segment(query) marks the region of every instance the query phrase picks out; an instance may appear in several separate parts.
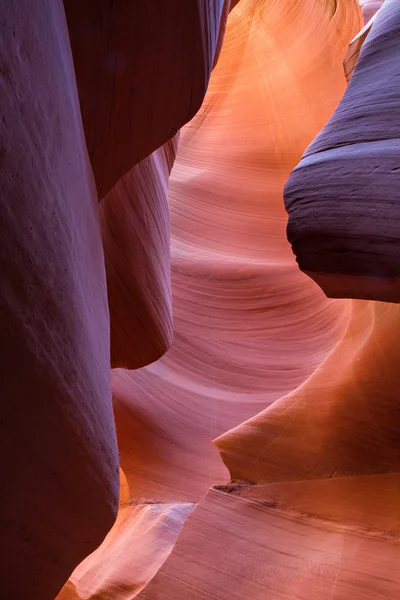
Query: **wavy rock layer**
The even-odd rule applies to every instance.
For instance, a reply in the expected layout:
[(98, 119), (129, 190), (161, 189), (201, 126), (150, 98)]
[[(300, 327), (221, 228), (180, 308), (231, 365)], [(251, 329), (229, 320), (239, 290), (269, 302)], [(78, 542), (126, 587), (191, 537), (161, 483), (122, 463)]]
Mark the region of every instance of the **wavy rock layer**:
[[(349, 41), (361, 27), (361, 14), (356, 4), (341, 3), (335, 13), (334, 5), (310, 2), (304, 5), (242, 0), (231, 14), (221, 55), (201, 111), (183, 131), (169, 189), (172, 220), (171, 256), (174, 317), (174, 342), (169, 352), (159, 362), (135, 372), (118, 369), (113, 372), (113, 395), (121, 462), (128, 490), (126, 502), (135, 503), (136, 497), (163, 506), (197, 502), (214, 482), (227, 480), (228, 473), (210, 440), (246, 420), (305, 382), (341, 339), (349, 319), (350, 303), (328, 300), (311, 280), (299, 272), (285, 238), (286, 215), (282, 200), (283, 184), (309, 142), (331, 115), (344, 90), (343, 58)], [(121, 600), (135, 596), (143, 582), (135, 566), (140, 558), (124, 541), (135, 535), (137, 508), (132, 519), (120, 519), (103, 546), (74, 573), (68, 589), (83, 598)], [(108, 553), (116, 558), (119, 539), (123, 547), (118, 560), (108, 559), (105, 574), (101, 569), (101, 558)], [(154, 573), (147, 564), (143, 572)], [(310, 53), (318, 58), (310, 63)], [(182, 596), (177, 589), (174, 598)]]
[[(174, 306), (174, 344), (163, 359), (136, 372), (120, 369), (113, 371), (113, 397), (122, 468), (122, 499), (118, 520), (102, 546), (77, 568), (59, 597), (63, 600), (127, 600), (137, 596), (149, 600), (217, 598), (270, 598), (393, 599), (400, 583), (395, 566), (400, 552), (398, 403), (396, 394), (400, 377), (396, 357), (400, 307), (383, 303), (327, 299), (310, 278), (299, 272), (285, 240), (286, 217), (281, 199), (284, 182), (306, 146), (332, 114), (346, 86), (342, 63), (348, 43), (361, 28), (361, 13), (356, 2), (294, 2), (241, 0), (230, 17), (224, 45), (201, 111), (182, 132), (179, 151), (170, 181), (172, 290)], [(369, 95), (358, 92), (369, 78), (372, 63), (385, 65), (397, 47), (395, 2), (387, 0), (367, 37), (349, 87), (340, 107), (292, 175), (286, 190), (294, 204), (300, 202), (298, 172), (310, 172), (321, 156), (345, 152), (339, 170), (316, 186), (311, 177), (304, 191), (328, 190), (352, 171), (356, 193), (362, 177), (362, 161), (352, 162), (361, 146), (377, 147), (372, 139), (355, 144), (345, 127), (351, 113), (340, 112), (353, 92), (364, 109)], [(116, 206), (125, 204), (139, 178), (131, 172), (124, 192), (116, 190), (104, 201), (103, 226), (110, 241), (109, 262), (112, 266), (124, 251), (111, 243), (113, 227), (121, 227)], [(162, 189), (169, 167), (163, 147), (137, 168), (144, 182), (147, 168), (153, 181), (158, 159), (163, 165), (158, 181)], [(217, 435), (215, 443), (232, 477), (231, 483), (217, 485), (202, 499), (210, 484), (227, 478), (227, 472), (210, 440)], [(379, 167), (363, 192), (375, 193), (381, 180)], [(308, 226), (318, 225), (317, 208), (310, 207)], [(332, 151), (323, 145), (327, 131), (338, 148)], [(390, 93), (389, 69), (383, 70), (383, 89)], [(375, 134), (385, 118), (375, 109)], [(130, 337), (119, 346), (125, 354), (130, 345)], [(340, 140), (345, 138), (348, 148), (340, 150)], [(118, 237), (128, 240), (130, 227)], [(359, 119), (372, 119), (372, 109)], [(165, 190), (154, 196), (165, 200)], [(395, 107), (396, 95), (388, 94)]]
[[(170, 199), (172, 218), (172, 264), (174, 320), (174, 343), (168, 354), (157, 363), (138, 372), (116, 371), (112, 376), (121, 462), (133, 496), (156, 497), (169, 502), (178, 500), (197, 501), (211, 484), (227, 476), (210, 440), (252, 416), (304, 381), (330, 352), (343, 333), (348, 317), (346, 304), (327, 301), (312, 282), (299, 273), (285, 241), (285, 214), (282, 202), (283, 182), (312, 135), (317, 132), (334, 108), (345, 86), (342, 63), (346, 45), (361, 24), (356, 5), (351, 11), (346, 4), (331, 20), (331, 11), (310, 4), (314, 22), (300, 10), (283, 9), (281, 3), (241, 2), (232, 13), (221, 57), (212, 78), (208, 94), (200, 113), (182, 132), (177, 160), (170, 181)], [(330, 72), (324, 61), (310, 66), (308, 52), (322, 41), (317, 25), (325, 28), (323, 55), (330, 57)], [(301, 53), (294, 33), (300, 28), (307, 27)], [(298, 95), (287, 93), (288, 85), (296, 80)]]
[(1, 596), (10, 600), (42, 600), (54, 597), (77, 564), (98, 546), (114, 522), (118, 501), (118, 459), (111, 403), (109, 360), (109, 326), (103, 257), (95, 189), (85, 145), (63, 4), (57, 0), (22, 0), (17, 3), (0, 3), (1, 25), (0, 41), (2, 64), (0, 71), (1, 100), (0, 147), (1, 164), (0, 259), (2, 274), (0, 295), (1, 383), (3, 398), (0, 423), (2, 489), (1, 494), (1, 539), (0, 564)]
[(190, 600), (245, 598), (256, 600), (274, 599), (346, 600), (353, 598), (390, 600), (396, 596), (400, 583), (397, 565), (400, 558), (399, 533), (383, 536), (364, 529), (350, 529), (340, 524), (316, 518), (312, 515), (301, 515), (271, 507), (271, 502), (259, 499), (249, 500), (211, 490), (188, 519), (184, 527), (172, 554), (156, 576), (138, 597), (142, 600), (175, 600), (178, 596)]
[(192, 118), (200, 107), (206, 91), (216, 51), (221, 45), (224, 27), (221, 16), (226, 20), (228, 0), (156, 0), (140, 3), (123, 0), (111, 3), (107, 0), (85, 0), (83, 5), (75, 0), (64, 0), (74, 58), (83, 122), (90, 157), (100, 198), (104, 197), (133, 167), (175, 135), (180, 128)]
[(400, 4), (394, 0), (386, 0), (376, 16), (374, 24), (362, 48), (358, 63), (342, 101), (327, 125), (306, 151), (302, 160), (289, 179), (285, 189), (285, 203), (289, 213), (288, 236), (301, 269), (312, 277), (330, 297), (348, 297), (396, 302), (400, 301), (399, 216), (397, 194), (400, 154), (399, 137), (400, 104), (396, 83), (400, 75)]
[(258, 482), (324, 478), (335, 476), (394, 472), (399, 469), (398, 457), (400, 448), (397, 431), (400, 425), (396, 391), (400, 382), (397, 358), (398, 343), (396, 333), (400, 318), (399, 306), (380, 303), (353, 301), (349, 325), (341, 341), (329, 356), (303, 385), (259, 415), (221, 437), (216, 443), (233, 478), (246, 479)]

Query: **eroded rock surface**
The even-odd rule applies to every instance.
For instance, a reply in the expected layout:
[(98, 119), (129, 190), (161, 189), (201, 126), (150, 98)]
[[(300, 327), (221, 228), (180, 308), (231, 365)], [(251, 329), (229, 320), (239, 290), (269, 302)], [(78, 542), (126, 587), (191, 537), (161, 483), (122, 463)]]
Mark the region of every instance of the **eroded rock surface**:
[(267, 501), (230, 495), (211, 490), (189, 517), (171, 555), (159, 572), (138, 597), (142, 600), (175, 600), (178, 590), (186, 600), (203, 600), (207, 598), (229, 600), (233, 597), (259, 600), (285, 598), (318, 600), (322, 597), (331, 600), (347, 600), (351, 598), (380, 598), (390, 600), (397, 592), (400, 582), (396, 565), (400, 557), (399, 530), (388, 537), (363, 529), (349, 529), (346, 525), (272, 507)]
[(343, 98), (331, 119), (306, 151), (301, 162), (292, 173), (285, 187), (285, 203), (289, 213), (288, 236), (301, 269), (312, 277), (330, 297), (347, 297), (398, 302), (400, 298), (399, 243), (398, 227), (399, 223), (397, 189), (400, 156), (399, 99), (397, 92), (397, 81), (400, 75), (400, 4), (394, 0), (386, 0), (376, 16), (375, 21), (361, 51), (357, 65)]
[[(152, 600), (248, 598), (391, 600), (397, 595), (400, 528), (399, 491), (398, 331), (400, 308), (397, 304), (330, 299), (298, 268), (285, 236), (287, 219), (282, 196), (285, 181), (307, 147), (340, 104), (327, 126), (311, 145), (286, 185), (290, 232), (295, 250), (303, 248), (302, 232), (312, 230), (305, 248), (318, 264), (334, 253), (345, 255), (345, 270), (312, 277), (333, 295), (345, 295), (396, 300), (396, 277), (381, 266), (395, 268), (397, 130), (390, 120), (395, 114), (399, 11), (396, 1), (388, 0), (364, 33), (359, 2), (256, 0), (119, 3), (66, 0), (86, 136), (101, 203), (98, 199), (85, 145), (64, 12), (58, 2), (24, 0), (17, 9), (4, 7), (3, 66), (0, 72), (4, 109), (0, 132), (3, 153), (0, 257), (5, 275), (1, 291), (3, 384), (6, 394), (2, 425), (4, 493), (2, 508), (5, 548), (1, 557), (2, 590), (7, 598), (52, 599), (70, 575), (57, 600)], [(199, 112), (182, 131), (178, 154), (176, 131), (197, 112), (214, 65), (209, 91)], [(110, 396), (110, 339), (113, 403), (120, 457), (118, 466)], [(103, 240), (111, 321), (110, 337), (101, 233)], [(121, 493), (117, 520), (98, 549), (116, 515), (119, 471)], [(382, 3), (364, 1), (365, 18)], [(348, 91), (342, 61), (353, 38), (347, 62)], [(297, 209), (309, 218), (296, 229)], [(376, 259), (376, 235), (385, 251)], [(339, 227), (338, 237), (331, 240), (332, 225)], [(171, 320), (170, 265), (174, 327)], [(228, 11), (233, 8), (222, 45)], [(167, 199), (168, 178), (171, 232)]]
[[(306, 380), (342, 338), (349, 318), (350, 303), (327, 300), (317, 286), (298, 270), (285, 238), (286, 215), (282, 200), (283, 183), (306, 146), (331, 115), (345, 88), (343, 60), (347, 44), (362, 26), (361, 13), (355, 4), (342, 6), (332, 19), (332, 5), (325, 7), (310, 1), (306, 13), (297, 6), (241, 0), (230, 16), (224, 44), (204, 103), (198, 114), (181, 133), (177, 158), (170, 179), (172, 292), (174, 316), (174, 342), (168, 353), (159, 361), (135, 372), (117, 368), (113, 373), (113, 393), (121, 462), (128, 486), (130, 503), (139, 498), (169, 504), (198, 502), (213, 483), (226, 481), (230, 476), (211, 440), (255, 415)], [(121, 599), (137, 594), (139, 582), (136, 566), (141, 556), (123, 544), (134, 533), (134, 522), (121, 522), (109, 536), (111, 554), (119, 540), (125, 549), (122, 562), (109, 560), (105, 577), (94, 556), (86, 561), (91, 573), (80, 566), (71, 579), (82, 597)], [(330, 68), (322, 61), (309, 62), (309, 54), (322, 46)], [(295, 92), (288, 90), (296, 80)], [(175, 588), (175, 598), (182, 594)]]
[(109, 324), (104, 265), (96, 193), (83, 133), (67, 28), (62, 3), (57, 0), (22, 0), (18, 3), (0, 2), (1, 93), (0, 149), (1, 163), (0, 257), (1, 273), (0, 303), (1, 375), (2, 402), (0, 428), (2, 485), (0, 506), (1, 524), (0, 576), (2, 597), (8, 600), (46, 600), (54, 597), (79, 562), (99, 545), (114, 522), (118, 503), (118, 458), (112, 409), (109, 361)]

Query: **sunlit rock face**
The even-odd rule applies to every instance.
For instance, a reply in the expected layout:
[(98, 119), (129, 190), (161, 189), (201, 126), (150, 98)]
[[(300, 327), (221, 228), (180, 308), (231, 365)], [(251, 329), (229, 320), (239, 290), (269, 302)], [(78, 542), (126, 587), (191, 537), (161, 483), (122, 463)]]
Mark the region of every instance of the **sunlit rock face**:
[(397, 472), (398, 468), (399, 441), (397, 432), (400, 425), (396, 391), (400, 383), (397, 355), (398, 343), (396, 333), (399, 324), (400, 314), (398, 305), (369, 302), (353, 301), (347, 329), (338, 345), (304, 384), (246, 423), (227, 433), (216, 441), (233, 478), (265, 483), (276, 481), (292, 481)]
[[(178, 596), (194, 600), (212, 599), (229, 600), (233, 598), (258, 600), (286, 598), (290, 600), (349, 600), (353, 598), (373, 600), (379, 595), (386, 600), (395, 597), (400, 583), (397, 566), (400, 556), (400, 545), (394, 541), (398, 535), (398, 531), (380, 535), (368, 522), (368, 515), (360, 517), (357, 525), (342, 524), (346, 514), (344, 504), (338, 502), (337, 490), (331, 484), (331, 490), (325, 489), (325, 500), (329, 499), (329, 506), (338, 508), (334, 514), (315, 514), (315, 500), (310, 509), (304, 499), (300, 509), (291, 502), (302, 493), (298, 490), (286, 498), (287, 504), (273, 500), (268, 489), (260, 491), (253, 487), (227, 493), (212, 489), (191, 514), (185, 524), (172, 553), (157, 574), (137, 597), (141, 600), (175, 600)], [(399, 477), (385, 493), (392, 491), (392, 495), (373, 508), (389, 514), (384, 525), (398, 524)], [(346, 498), (359, 499), (349, 485)], [(306, 491), (314, 495), (314, 488)], [(361, 512), (359, 503), (356, 511)]]
[[(174, 324), (174, 344), (166, 356), (155, 364), (136, 372), (114, 370), (113, 385), (121, 464), (134, 494), (171, 501), (178, 497), (196, 502), (211, 484), (227, 476), (210, 440), (244, 421), (302, 383), (340, 340), (348, 319), (347, 303), (328, 301), (313, 282), (299, 272), (285, 238), (286, 215), (282, 201), (283, 184), (302, 151), (332, 113), (346, 86), (342, 63), (346, 44), (361, 25), (359, 11), (346, 9), (331, 20), (331, 11), (317, 5), (312, 12), (315, 22), (326, 29), (324, 54), (329, 57), (330, 73), (324, 62), (310, 63), (308, 54), (321, 43), (318, 27), (309, 20), (303, 43), (305, 53), (299, 52), (294, 33), (307, 25), (302, 9), (242, 1), (232, 12), (222, 52), (201, 111), (181, 133), (178, 154), (169, 184), (172, 235), (171, 248)], [(297, 81), (298, 97), (288, 93), (288, 81)], [(277, 63), (285, 67), (268, 76)], [(263, 56), (259, 71), (251, 68)], [(315, 81), (314, 88), (307, 92), (310, 81)], [(300, 122), (296, 115), (299, 110), (304, 116)]]
[(380, 9), (360, 53), (359, 59), (345, 94), (333, 116), (305, 153), (303, 159), (293, 172), (285, 188), (285, 203), (289, 213), (288, 236), (301, 269), (309, 274), (330, 297), (348, 297), (396, 302), (400, 301), (399, 238), (398, 232), (397, 189), (400, 154), (399, 140), (400, 135), (399, 124), (400, 106), (397, 91), (397, 81), (400, 75), (399, 45), (400, 35), (400, 4), (394, 0), (387, 0)]
[(54, 597), (79, 562), (99, 545), (114, 522), (118, 505), (118, 457), (111, 401), (111, 381), (109, 367), (109, 324), (105, 275), (96, 193), (79, 114), (79, 105), (63, 4), (57, 0), (22, 0), (0, 5), (1, 89), (0, 152), (1, 159), (0, 260), (1, 265), (0, 316), (2, 408), (0, 422), (1, 468), (2, 478), (0, 508), (1, 530), (0, 572), (1, 597), (8, 600), (46, 600)]

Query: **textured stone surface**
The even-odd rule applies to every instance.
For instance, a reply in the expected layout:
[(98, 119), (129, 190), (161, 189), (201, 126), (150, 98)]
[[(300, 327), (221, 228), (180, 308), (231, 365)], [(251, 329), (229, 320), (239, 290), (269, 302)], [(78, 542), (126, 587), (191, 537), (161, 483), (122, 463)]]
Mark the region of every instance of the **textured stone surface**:
[(344, 69), (346, 78), (349, 83), (359, 58), (360, 52), (363, 45), (370, 31), (375, 20), (376, 12), (370, 20), (362, 29), (352, 41), (350, 44), (344, 60)]
[[(241, 1), (232, 12), (221, 56), (213, 74), (206, 100), (197, 117), (182, 131), (178, 154), (169, 184), (172, 226), (171, 251), (174, 318), (174, 341), (170, 351), (157, 363), (132, 373), (118, 368), (113, 374), (114, 401), (121, 461), (133, 497), (157, 498), (169, 502), (198, 500), (213, 483), (226, 480), (228, 474), (210, 440), (259, 412), (306, 380), (342, 337), (349, 316), (347, 303), (328, 301), (313, 282), (298, 271), (285, 237), (286, 216), (282, 200), (283, 183), (305, 147), (332, 113), (345, 87), (342, 61), (347, 44), (361, 26), (360, 11), (343, 8), (331, 21), (331, 10), (310, 3), (311, 14), (280, 5)], [(322, 43), (330, 62), (329, 73), (324, 62), (309, 63), (309, 49)], [(299, 95), (287, 94), (288, 84), (295, 78)], [(277, 73), (260, 80), (260, 72), (267, 73), (275, 66)], [(300, 28), (304, 33), (300, 40), (294, 35)], [(287, 68), (282, 71), (276, 66), (283, 63)], [(265, 62), (256, 62), (262, 56)]]
[[(384, 224), (386, 260), (396, 245), (396, 179), (385, 184), (388, 165), (397, 160), (396, 97), (399, 5), (387, 0), (365, 35), (358, 1), (243, 0), (236, 2), (88, 2), (67, 1), (87, 137), (102, 201), (99, 206), (83, 137), (65, 18), (58, 2), (24, 0), (17, 9), (4, 10), (2, 85), (5, 111), (0, 126), (2, 197), (0, 255), (5, 276), (1, 291), (3, 384), (6, 397), (2, 426), (4, 492), (1, 514), (5, 545), (1, 558), (2, 592), (9, 599), (51, 600), (70, 574), (57, 600), (208, 599), (371, 600), (396, 598), (400, 532), (398, 366), (400, 305), (358, 300), (331, 300), (298, 268), (286, 239), (287, 216), (282, 199), (284, 183), (307, 146), (332, 115), (346, 89), (343, 60), (353, 78), (336, 114), (309, 148), (288, 182), (289, 211), (300, 202), (308, 217), (307, 227), (319, 227), (322, 217), (352, 233), (347, 239), (340, 229), (340, 244), (359, 236), (344, 265), (348, 271), (357, 252), (377, 267), (369, 242)], [(109, 329), (100, 228), (103, 235), (111, 331), (112, 392), (120, 456), (120, 502), (117, 520), (98, 549), (115, 516), (118, 489), (115, 438), (110, 406)], [(192, 106), (200, 104), (211, 67), (216, 65), (203, 106), (183, 131), (169, 186), (171, 217), (171, 261), (169, 254), (168, 180), (178, 145), (170, 115), (187, 120)], [(382, 276), (340, 272), (334, 283), (347, 282), (349, 295), (360, 295), (360, 289), (382, 295)], [(132, 371), (158, 358), (172, 341), (170, 265), (174, 319), (174, 344), (160, 361)], [(364, 18), (379, 7), (376, 1), (364, 3)], [(171, 68), (172, 57), (184, 48), (189, 51)], [(329, 227), (317, 241), (329, 244)], [(354, 205), (362, 217), (351, 222)], [(376, 229), (362, 229), (372, 218)], [(362, 169), (379, 160), (367, 175)], [(223, 46), (225, 20), (231, 12)], [(327, 255), (315, 249), (316, 261)], [(290, 212), (289, 235), (295, 231)]]
[(1, 466), (2, 481), (0, 506), (1, 534), (0, 566), (1, 596), (10, 600), (46, 600), (54, 597), (77, 564), (100, 544), (115, 519), (118, 500), (118, 459), (111, 403), (109, 359), (109, 325), (103, 256), (95, 189), (84, 140), (68, 35), (62, 3), (57, 0), (22, 0), (18, 3), (0, 2), (1, 26), (0, 39), (1, 55), (0, 188), (0, 252), (1, 276), (0, 301), (0, 349), (2, 404), (0, 424)]
[(282, 398), (260, 414), (215, 441), (233, 478), (251, 480), (256, 482), (289, 481), (396, 472), (399, 468), (398, 458), (400, 449), (398, 431), (400, 425), (396, 391), (400, 383), (400, 375), (397, 362), (398, 350), (397, 329), (399, 325), (400, 311), (397, 305), (373, 302), (350, 301), (351, 310), (348, 327), (340, 342), (308, 380), (286, 397)]
[(346, 54), (344, 64), (345, 73), (347, 81), (351, 79), (354, 69), (357, 63), (362, 46), (366, 39), (368, 34), (370, 31), (375, 20), (377, 12), (383, 3), (383, 0), (367, 0), (363, 3), (361, 3), (362, 7), (365, 25), (362, 29), (352, 41)]
[(397, 565), (400, 557), (399, 534), (385, 535), (305, 515), (272, 508), (270, 502), (259, 499), (243, 498), (211, 490), (190, 516), (172, 553), (159, 572), (138, 597), (142, 600), (176, 600), (178, 592), (186, 600), (229, 600), (233, 598), (259, 600), (272, 599), (347, 600), (351, 598), (391, 600), (398, 592), (400, 581)]
[[(328, 301), (314, 283), (298, 271), (285, 237), (286, 215), (282, 200), (283, 183), (306, 146), (331, 115), (346, 86), (342, 63), (347, 44), (361, 27), (361, 14), (356, 5), (340, 7), (332, 20), (332, 8), (310, 2), (305, 13), (297, 6), (241, 0), (231, 15), (223, 48), (202, 109), (181, 134), (178, 154), (169, 183), (172, 227), (171, 248), (174, 318), (174, 342), (169, 352), (158, 362), (135, 372), (117, 368), (113, 373), (113, 396), (122, 469), (127, 481), (130, 503), (138, 498), (171, 504), (198, 502), (213, 483), (227, 481), (229, 474), (211, 440), (259, 412), (306, 380), (341, 339), (349, 317), (349, 303)], [(136, 566), (141, 556), (124, 544), (134, 532), (134, 522), (125, 522), (97, 553), (97, 557), (116, 552), (119, 538), (124, 549), (119, 560), (108, 560), (105, 575), (94, 556), (73, 574), (74, 592), (85, 598), (110, 598), (121, 600), (136, 595), (141, 584)], [(311, 49), (321, 50), (321, 60), (310, 63), (309, 58)], [(297, 94), (287, 92), (295, 79)]]
[(362, 48), (357, 66), (342, 100), (332, 118), (306, 151), (302, 160), (289, 179), (285, 189), (285, 203), (289, 213), (288, 236), (301, 269), (309, 274), (330, 297), (348, 297), (396, 302), (400, 300), (398, 179), (400, 155), (399, 128), (400, 102), (396, 84), (400, 75), (400, 5), (397, 1), (387, 0), (377, 14), (374, 24)]
[[(83, 562), (75, 571), (70, 581), (77, 598), (97, 597), (114, 599), (121, 598), (131, 598), (137, 595), (154, 576), (171, 552), (183, 523), (195, 506), (187, 503), (175, 504), (166, 504), (154, 502), (140, 502), (121, 505), (116, 524), (100, 548)], [(71, 589), (66, 588), (63, 593), (67, 600), (71, 600)], [(62, 593), (57, 600), (63, 600)]]
[(162, 356), (172, 343), (172, 321), (170, 259), (170, 218), (167, 194), (168, 177), (174, 161), (178, 143), (178, 135), (135, 166), (113, 189), (101, 202), (100, 209), (107, 279), (111, 332), (111, 366), (132, 369), (142, 367), (153, 362)]

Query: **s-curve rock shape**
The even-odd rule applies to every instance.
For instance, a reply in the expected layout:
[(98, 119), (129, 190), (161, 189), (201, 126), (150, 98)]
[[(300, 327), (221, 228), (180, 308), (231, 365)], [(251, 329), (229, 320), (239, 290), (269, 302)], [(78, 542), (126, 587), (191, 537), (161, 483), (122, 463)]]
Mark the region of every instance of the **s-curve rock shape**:
[(228, 0), (160, 0), (135, 2), (124, 0), (113, 2), (106, 0), (64, 0), (71, 41), (86, 140), (100, 199), (104, 197), (130, 169), (174, 136), (198, 111), (205, 95), (217, 48), (220, 47), (227, 14)]
[(293, 171), (285, 187), (285, 203), (289, 214), (288, 237), (301, 269), (316, 281), (329, 297), (343, 297), (400, 302), (400, 203), (398, 189), (400, 173), (400, 96), (398, 92), (398, 81), (400, 77), (400, 3), (396, 0), (386, 0), (377, 14), (370, 32), (362, 47), (358, 62), (343, 98), (331, 119), (306, 151), (300, 163)]
[(323, 479), (337, 477), (391, 473), (399, 470), (400, 441), (398, 434), (400, 423), (397, 394), (400, 383), (400, 374), (398, 366), (399, 343), (397, 333), (400, 323), (400, 307), (395, 304), (349, 300), (350, 316), (348, 327), (339, 343), (309, 378), (293, 392), (277, 401), (265, 410), (222, 436), (215, 442), (233, 478), (250, 480), (260, 483)]
[[(72, 592), (87, 600), (131, 600), (143, 585), (143, 574), (155, 573), (148, 547), (154, 545), (154, 558), (159, 568), (166, 556), (151, 515), (161, 513), (163, 504), (175, 507), (199, 502), (212, 484), (226, 481), (230, 475), (211, 441), (266, 408), (307, 380), (342, 338), (349, 319), (350, 302), (328, 300), (315, 283), (299, 271), (285, 236), (286, 214), (282, 199), (283, 185), (307, 145), (331, 116), (346, 86), (342, 62), (349, 42), (362, 27), (361, 11), (357, 3), (328, 3), (241, 0), (231, 13), (221, 54), (211, 80), (206, 98), (197, 116), (182, 130), (177, 157), (170, 178), (172, 291), (174, 312), (174, 340), (171, 348), (161, 360), (137, 371), (113, 370), (113, 398), (120, 454), (128, 495), (120, 509), (121, 517), (100, 549), (76, 569), (63, 593)], [(232, 573), (231, 555), (223, 555), (226, 570)], [(144, 509), (143, 499), (153, 502), (154, 510)], [(171, 597), (187, 599), (178, 588)], [(182, 510), (173, 509), (175, 515), (183, 516)], [(218, 520), (210, 527), (218, 530)], [(183, 560), (182, 571), (189, 571)]]
[[(227, 472), (210, 440), (245, 421), (303, 383), (341, 339), (349, 318), (348, 303), (327, 300), (317, 286), (298, 270), (285, 236), (286, 216), (282, 200), (283, 184), (309, 142), (332, 114), (346, 86), (342, 63), (348, 42), (361, 27), (361, 12), (356, 3), (339, 8), (333, 20), (331, 8), (310, 1), (307, 10), (282, 4), (241, 0), (231, 13), (221, 55), (211, 80), (205, 101), (197, 116), (182, 130), (177, 158), (170, 178), (172, 291), (174, 316), (174, 339), (171, 349), (158, 362), (134, 372), (116, 368), (113, 373), (113, 395), (122, 468), (129, 483), (132, 497), (157, 498), (169, 503), (174, 501), (197, 502), (212, 484), (227, 478)], [(309, 51), (323, 44), (323, 55), (329, 56), (329, 70), (323, 61), (309, 62)], [(297, 81), (297, 94), (287, 92), (293, 79)], [(295, 36), (300, 29), (304, 32), (300, 39)]]
[(1, 533), (0, 568), (0, 597), (9, 600), (46, 600), (54, 598), (75, 567), (100, 544), (115, 520), (118, 503), (118, 458), (111, 400), (109, 357), (109, 325), (104, 264), (95, 185), (86, 149), (64, 9), (61, 0), (22, 0), (0, 3), (1, 104), (0, 133), (0, 259), (1, 273), (0, 296), (0, 382), (2, 393), (0, 425), (1, 484), (0, 511)]

